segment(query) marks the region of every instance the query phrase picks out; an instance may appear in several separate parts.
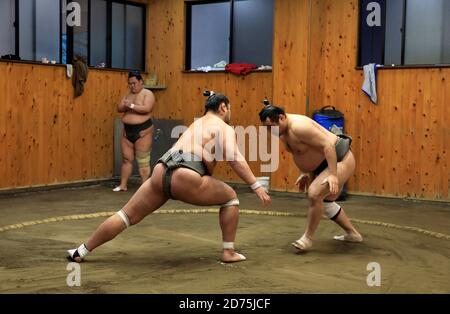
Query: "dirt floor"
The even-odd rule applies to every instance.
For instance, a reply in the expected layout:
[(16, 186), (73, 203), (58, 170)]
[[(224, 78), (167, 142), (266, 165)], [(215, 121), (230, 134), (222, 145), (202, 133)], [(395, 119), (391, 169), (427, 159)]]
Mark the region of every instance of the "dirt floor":
[[(89, 187), (22, 194), (0, 197), (0, 293), (279, 293), (450, 293), (450, 203), (419, 202), (354, 196), (341, 203), (359, 231), (363, 234), (365, 241), (359, 244), (340, 243), (331, 238), (341, 230), (333, 223), (323, 219), (316, 236), (313, 249), (305, 254), (298, 254), (290, 244), (302, 234), (306, 222), (305, 215), (308, 201), (300, 195), (273, 194), (273, 204), (267, 208), (262, 208), (254, 195), (244, 191), (239, 193), (242, 211), (236, 242), (238, 251), (246, 255), (248, 261), (226, 265), (219, 262), (221, 239), (217, 213), (170, 213), (154, 214), (95, 251), (81, 265), (81, 286), (69, 287), (65, 281), (71, 270), (67, 270), (66, 250), (78, 246), (106, 217), (41, 222), (45, 219), (70, 215), (117, 211), (125, 204), (135, 189), (115, 194), (107, 183)], [(368, 287), (366, 279), (372, 270), (366, 270), (369, 262), (379, 263), (381, 270), (381, 286)], [(175, 201), (169, 201), (162, 209), (194, 209), (199, 208)], [(271, 215), (253, 213), (249, 210), (272, 211)], [(27, 221), (41, 221), (34, 225), (16, 225)], [(276, 213), (290, 213), (296, 216), (277, 216)], [(15, 229), (2, 228), (9, 225), (15, 225)]]

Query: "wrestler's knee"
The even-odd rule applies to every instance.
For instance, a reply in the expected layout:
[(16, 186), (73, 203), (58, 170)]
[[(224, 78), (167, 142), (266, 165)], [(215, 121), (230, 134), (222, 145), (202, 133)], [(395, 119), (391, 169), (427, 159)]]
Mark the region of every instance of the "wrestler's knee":
[(132, 157), (127, 156), (123, 156), (122, 158), (122, 162), (125, 164), (131, 164), (134, 160), (134, 158)]
[(136, 150), (136, 159), (140, 170), (145, 169), (147, 170), (150, 166), (150, 158), (151, 152), (150, 150), (146, 151), (140, 151)]
[(227, 192), (227, 195), (229, 199), (237, 199), (237, 194), (234, 189), (233, 190), (230, 186)]
[(324, 200), (324, 201), (328, 201), (332, 202), (338, 199), (340, 193), (333, 195), (331, 195), (331, 194), (327, 196)]
[(225, 208), (228, 208), (234, 206), (239, 206), (240, 203), (236, 193), (230, 186), (228, 190), (227, 188), (227, 201), (224, 203), (219, 205), (221, 209)]
[(308, 190), (308, 199), (312, 202), (320, 202), (324, 200), (323, 192), (321, 189), (314, 186), (310, 186)]
[(142, 217), (135, 212), (127, 211), (126, 211), (123, 209), (122, 209), (115, 214), (117, 214), (124, 224), (126, 228), (130, 227), (140, 222), (144, 217)]

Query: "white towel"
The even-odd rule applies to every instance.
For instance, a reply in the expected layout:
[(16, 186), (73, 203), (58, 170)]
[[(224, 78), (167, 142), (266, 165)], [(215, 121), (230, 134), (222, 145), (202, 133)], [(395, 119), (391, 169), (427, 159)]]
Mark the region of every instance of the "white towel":
[(369, 63), (371, 64), (364, 65), (363, 70), (364, 68), (364, 81), (362, 87), (362, 91), (364, 91), (369, 97), (371, 101), (375, 104), (377, 103), (376, 81), (376, 69), (377, 67), (375, 63)]
[(66, 64), (66, 72), (67, 78), (71, 78), (73, 74), (73, 68), (72, 64)]

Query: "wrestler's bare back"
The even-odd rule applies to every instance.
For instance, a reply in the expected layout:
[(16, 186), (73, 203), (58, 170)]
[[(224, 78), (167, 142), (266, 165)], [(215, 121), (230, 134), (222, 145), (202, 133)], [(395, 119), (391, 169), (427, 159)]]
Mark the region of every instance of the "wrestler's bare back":
[(216, 147), (222, 143), (219, 143), (219, 139), (226, 139), (226, 135), (230, 137), (235, 135), (234, 130), (220, 118), (213, 114), (207, 113), (206, 115), (193, 122), (174, 145), (172, 149), (181, 150), (186, 153), (192, 153), (202, 158), (210, 174), (212, 175), (217, 162), (215, 159)]

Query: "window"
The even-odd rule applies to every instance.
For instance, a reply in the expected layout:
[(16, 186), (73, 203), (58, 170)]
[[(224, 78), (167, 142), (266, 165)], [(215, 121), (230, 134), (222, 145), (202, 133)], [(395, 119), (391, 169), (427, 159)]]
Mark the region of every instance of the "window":
[(40, 61), (44, 58), (59, 63), (70, 63), (75, 54), (86, 56), (90, 66), (137, 69), (144, 69), (145, 29), (145, 5), (112, 0), (0, 0), (0, 55), (15, 55), (22, 60)]
[[(88, 18), (89, 14), (89, 0), (79, 0), (75, 1), (67, 0), (61, 0), (62, 14), (62, 21), (66, 22), (61, 24), (61, 36), (63, 42), (61, 52), (62, 63), (66, 63), (73, 59), (74, 56), (78, 54), (89, 58), (88, 49), (89, 27), (91, 20)], [(72, 6), (74, 2), (78, 3), (80, 7), (74, 7)], [(75, 17), (73, 14), (78, 11), (79, 15)]]
[(360, 0), (360, 7), (359, 66), (371, 63), (390, 65), (437, 65), (450, 64), (450, 7), (450, 1), (446, 0), (371, 0)]
[(112, 25), (112, 66), (120, 68), (142, 68), (144, 61), (143, 62), (144, 57), (143, 53), (144, 49), (143, 43), (144, 33), (144, 14), (140, 7), (130, 5), (126, 5), (117, 3), (112, 3), (112, 19), (114, 22)]
[(14, 26), (15, 18), (15, 0), (4, 0), (0, 2), (0, 56), (5, 55), (15, 54), (15, 30)]
[(115, 2), (103, 0), (90, 0), (90, 17), (91, 21), (90, 34), (90, 60), (89, 62), (91, 66), (103, 66), (103, 64), (109, 67), (120, 68), (143, 69), (145, 56), (145, 6), (131, 3)]
[(273, 9), (273, 0), (232, 0), (230, 1), (208, 1), (186, 2), (187, 21), (186, 30), (186, 69), (189, 70), (214, 65), (222, 61), (226, 63), (252, 63), (258, 65), (272, 65)]
[(95, 27), (91, 27), (90, 38), (90, 65), (93, 66), (100, 65), (107, 62), (108, 58), (108, 25), (107, 2), (104, 0), (92, 0), (91, 3), (91, 9), (90, 24), (94, 25), (95, 22)]
[(45, 58), (59, 62), (59, 48), (60, 44), (59, 39), (60, 17), (59, 19), (60, 9), (59, 4), (52, 0), (22, 0), (15, 4), (18, 5), (18, 10), (19, 56), (25, 60), (39, 60)]

